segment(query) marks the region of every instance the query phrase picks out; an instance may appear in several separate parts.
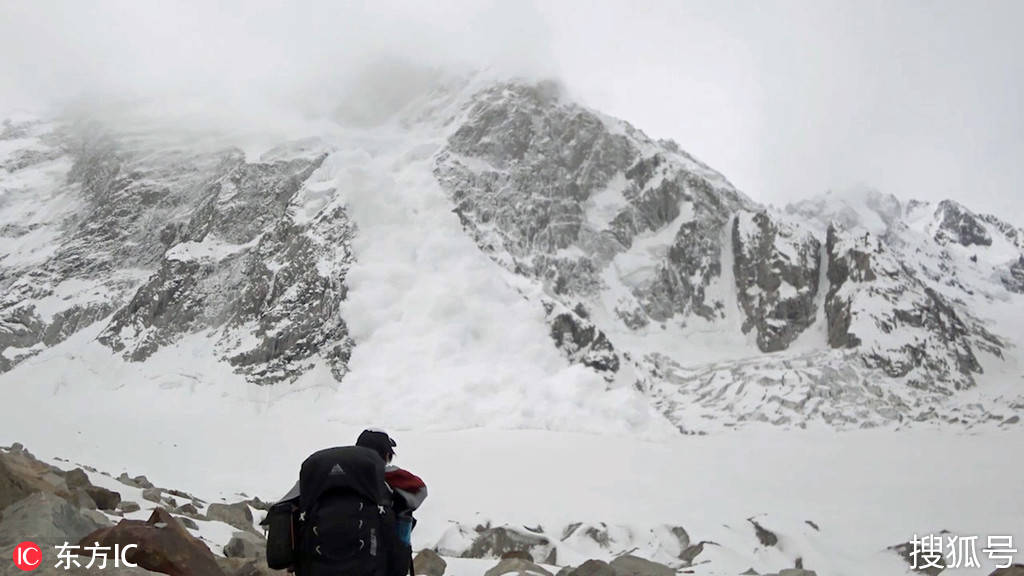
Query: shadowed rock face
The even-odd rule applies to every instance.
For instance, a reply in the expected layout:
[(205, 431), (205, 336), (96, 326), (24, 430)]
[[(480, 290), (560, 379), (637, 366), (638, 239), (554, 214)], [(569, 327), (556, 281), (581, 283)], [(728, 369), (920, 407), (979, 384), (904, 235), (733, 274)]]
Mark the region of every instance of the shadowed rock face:
[[(354, 229), (342, 207), (330, 205), (308, 221), (296, 222), (289, 209), (306, 181), (322, 164), (327, 154), (286, 144), (268, 153), (270, 160), (249, 162), (240, 150), (180, 146), (168, 140), (109, 132), (93, 126), (28, 125), (22, 132), (28, 146), (48, 146), (31, 160), (23, 156), (14, 168), (47, 183), (38, 189), (3, 196), (6, 203), (29, 214), (28, 224), (4, 223), (3, 233), (26, 242), (34, 236), (51, 241), (52, 248), (0, 261), (0, 372), (99, 320), (110, 319), (98, 340), (133, 361), (144, 361), (161, 348), (195, 332), (212, 332), (217, 353), (253, 382), (268, 383), (294, 379), (321, 358), (340, 380), (352, 346), (338, 308), (347, 293), (344, 281), (350, 258), (349, 243)], [(32, 223), (34, 213), (52, 215)]]
[[(436, 161), (435, 174), (450, 195), (465, 228), (483, 250), (509, 270), (537, 279), (570, 310), (578, 297), (592, 297), (608, 287), (605, 275), (610, 267), (633, 268), (619, 273), (631, 297), (616, 312), (625, 325), (638, 329), (649, 323), (698, 316), (709, 319), (720, 316), (722, 303), (707, 296), (707, 286), (721, 274), (722, 235), (731, 210), (749, 203), (721, 176), (678, 149), (673, 143), (653, 141), (632, 127), (563, 101), (553, 85), (524, 86), (507, 84), (485, 90), (474, 97), (465, 122), (452, 134)], [(552, 331), (557, 341), (566, 331), (564, 314), (551, 317), (561, 325)], [(617, 257), (629, 265), (615, 266)], [(665, 239), (652, 243), (654, 234)]]
[(821, 244), (810, 234), (800, 234), (791, 227), (773, 221), (767, 213), (740, 212), (734, 220), (732, 232), (735, 274), (738, 299), (746, 315), (743, 331), (756, 329), (758, 347), (765, 352), (783, 350), (816, 319), (815, 301), (818, 292)]
[(935, 239), (940, 242), (951, 242), (966, 246), (989, 246), (993, 243), (991, 237), (976, 215), (959, 204), (949, 200), (940, 202), (936, 210), (936, 214), (939, 224), (935, 232)]
[(830, 226), (827, 245), (829, 259), (828, 277), (831, 283), (825, 306), (829, 324), (829, 344), (836, 349), (862, 346), (861, 355), (866, 366), (880, 370), (890, 377), (904, 379), (911, 386), (948, 391), (974, 386), (973, 375), (983, 371), (974, 351), (981, 349), (996, 355), (1001, 355), (1002, 342), (975, 320), (959, 310), (941, 294), (923, 282), (912, 269), (904, 265), (868, 232), (844, 233)]
[[(240, 164), (208, 188), (206, 197), (189, 222), (177, 233), (157, 272), (139, 290), (133, 299), (116, 313), (99, 340), (136, 361), (145, 360), (162, 346), (177, 340), (180, 336), (206, 329), (224, 329), (220, 343), (229, 362), (255, 382), (267, 383), (294, 378), (310, 366), (308, 360), (318, 353), (327, 359), (339, 380), (344, 373), (351, 347), (346, 327), (338, 311), (346, 292), (343, 273), (347, 266), (352, 228), (344, 211), (337, 207), (310, 225), (295, 224), (286, 211), (304, 181), (322, 164), (322, 157), (260, 164)], [(340, 249), (341, 268), (339, 276), (322, 275), (318, 264), (324, 257), (336, 257)], [(255, 336), (256, 344), (238, 345), (247, 331)]]

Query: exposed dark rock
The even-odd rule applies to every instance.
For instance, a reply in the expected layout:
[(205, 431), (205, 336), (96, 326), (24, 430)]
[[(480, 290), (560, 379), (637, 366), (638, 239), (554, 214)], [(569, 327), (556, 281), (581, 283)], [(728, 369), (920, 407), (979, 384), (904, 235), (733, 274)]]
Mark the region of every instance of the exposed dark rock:
[[(829, 277), (831, 285), (825, 304), (829, 327), (829, 344), (835, 348), (862, 347), (861, 355), (866, 366), (878, 369), (890, 377), (902, 378), (913, 387), (941, 390), (946, 393), (975, 385), (973, 375), (983, 371), (974, 350), (979, 349), (1001, 357), (1003, 344), (963, 309), (923, 282), (913, 270), (903, 264), (874, 237), (868, 232), (844, 233), (831, 226), (828, 231)], [(865, 331), (871, 335), (879, 331), (885, 334), (901, 333), (902, 337), (880, 340), (877, 336), (865, 341)]]
[(792, 227), (776, 222), (765, 212), (756, 213), (740, 212), (734, 220), (732, 231), (734, 258), (734, 273), (739, 301), (746, 315), (743, 329), (745, 333), (756, 328), (758, 348), (767, 353), (787, 348), (800, 333), (814, 322), (816, 315), (815, 304), (818, 288), (821, 262), (820, 243), (809, 233), (800, 233)]
[(551, 336), (557, 347), (565, 353), (571, 361), (577, 362), (610, 376), (619, 370), (620, 364), (619, 358), (609, 340), (587, 317), (585, 309), (580, 304), (572, 310), (566, 309), (551, 302), (548, 306), (548, 321), (551, 327)]
[(948, 200), (939, 203), (935, 214), (939, 224), (935, 232), (935, 239), (941, 243), (946, 242), (951, 242), (966, 246), (988, 246), (992, 245), (992, 239), (988, 232), (977, 216), (958, 203)]
[(774, 546), (778, 543), (778, 539), (777, 535), (760, 525), (759, 523), (752, 519), (747, 519), (754, 527), (756, 535), (761, 545), (768, 547)]

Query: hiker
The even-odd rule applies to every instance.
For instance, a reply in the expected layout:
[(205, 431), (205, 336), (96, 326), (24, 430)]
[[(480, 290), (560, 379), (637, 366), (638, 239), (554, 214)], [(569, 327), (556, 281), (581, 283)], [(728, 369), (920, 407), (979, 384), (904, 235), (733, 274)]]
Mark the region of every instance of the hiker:
[(315, 452), (302, 463), (298, 483), (278, 502), (273, 504), (261, 524), (267, 526), (267, 560), (269, 568), (293, 571), (299, 576), (404, 576), (412, 570), (411, 531), (415, 524), (412, 514), (426, 498), (426, 486), (420, 478), (391, 464), (397, 444), (384, 431), (369, 429), (361, 432), (355, 446), (329, 448)]
[(395, 454), (396, 442), (384, 431), (372, 429), (367, 429), (360, 434), (355, 445), (375, 450), (386, 462), (385, 479), (394, 496), (393, 504), (396, 516), (396, 522), (400, 541), (407, 546), (411, 547), (411, 533), (416, 521), (412, 514), (423, 502), (427, 496), (427, 489), (425, 483), (417, 476), (405, 470), (391, 464)]

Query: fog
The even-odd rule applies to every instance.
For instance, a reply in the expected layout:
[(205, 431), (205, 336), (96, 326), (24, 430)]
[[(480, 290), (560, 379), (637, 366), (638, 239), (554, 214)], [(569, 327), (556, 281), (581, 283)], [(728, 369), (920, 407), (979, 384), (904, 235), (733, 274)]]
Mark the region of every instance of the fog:
[(22, 109), (45, 111), (84, 101), (95, 103), (149, 102), (169, 118), (188, 118), (197, 123), (274, 131), (341, 114), (371, 122), (441, 76), (486, 70), (493, 74), (559, 79), (570, 94), (586, 104), (628, 120), (654, 136), (670, 138), (723, 173), (753, 198), (775, 204), (833, 189), (868, 186), (906, 198), (956, 198), (980, 210), (1003, 214), (1024, 226), (1024, 61), (1024, 44), (1016, 29), (1024, 19), (1024, 3), (923, 1), (553, 2), (46, 2), (0, 1), (0, 116)]

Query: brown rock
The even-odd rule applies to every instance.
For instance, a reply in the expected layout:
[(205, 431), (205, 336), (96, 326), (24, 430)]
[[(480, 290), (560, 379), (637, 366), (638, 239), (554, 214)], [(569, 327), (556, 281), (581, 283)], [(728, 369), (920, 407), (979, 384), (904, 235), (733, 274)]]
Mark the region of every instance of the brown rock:
[(102, 510), (112, 511), (116, 509), (121, 500), (120, 494), (111, 490), (102, 487), (94, 486), (87, 486), (84, 490), (92, 499), (98, 508)]
[(212, 553), (204, 543), (189, 534), (183, 526), (163, 508), (155, 508), (148, 521), (123, 520), (113, 527), (98, 530), (84, 537), (80, 542), (83, 547), (98, 542), (102, 546), (134, 544), (138, 547), (126, 553), (127, 559), (145, 569), (174, 576), (226, 576)]
[(610, 566), (617, 576), (675, 576), (676, 571), (672, 568), (643, 558), (627, 554), (616, 558), (610, 563)]
[(447, 566), (447, 562), (431, 549), (423, 549), (413, 559), (414, 574), (418, 576), (420, 575), (427, 576), (443, 576)]
[(65, 475), (64, 479), (67, 486), (70, 490), (74, 490), (76, 488), (84, 488), (92, 485), (86, 472), (80, 468), (75, 468), (75, 469), (68, 471)]
[(527, 560), (519, 558), (510, 558), (502, 560), (495, 566), (485, 572), (484, 576), (500, 576), (511, 573), (523, 576), (553, 576), (549, 571)]

